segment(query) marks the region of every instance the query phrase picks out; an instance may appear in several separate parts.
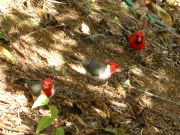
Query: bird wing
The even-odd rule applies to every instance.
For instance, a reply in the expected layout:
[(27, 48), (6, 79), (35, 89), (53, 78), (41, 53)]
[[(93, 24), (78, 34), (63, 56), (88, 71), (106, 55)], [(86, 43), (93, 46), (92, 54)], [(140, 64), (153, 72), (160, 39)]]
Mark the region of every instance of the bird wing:
[(93, 76), (98, 76), (103, 72), (105, 71), (106, 65), (105, 64), (94, 61), (88, 61), (90, 62), (85, 62), (87, 63), (83, 65), (87, 71), (88, 72)]
[(27, 79), (23, 78), (19, 78), (15, 80), (14, 83), (14, 84), (18, 84), (23, 85), (25, 84)]
[(32, 94), (36, 96), (40, 94), (41, 92), (41, 81), (39, 80), (27, 80), (26, 82), (27, 86), (32, 92)]

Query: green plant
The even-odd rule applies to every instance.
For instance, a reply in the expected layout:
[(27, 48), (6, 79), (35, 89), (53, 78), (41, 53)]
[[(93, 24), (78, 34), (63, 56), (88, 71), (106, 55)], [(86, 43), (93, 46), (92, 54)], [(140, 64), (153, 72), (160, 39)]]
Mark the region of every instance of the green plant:
[(15, 64), (15, 58), (13, 56), (7, 49), (0, 45), (0, 53), (2, 53), (6, 58), (9, 63), (14, 64)]
[[(53, 125), (53, 123), (58, 116), (58, 108), (57, 110), (56, 106), (52, 105), (49, 105), (47, 104), (49, 103), (49, 99), (46, 95), (42, 94), (43, 95), (40, 95), (34, 103), (32, 107), (32, 109), (34, 109), (41, 106), (48, 105), (50, 113), (50, 116), (45, 116), (41, 117), (38, 123), (36, 130), (36, 134), (38, 134), (46, 128), (50, 126), (52, 123)], [(64, 135), (64, 130), (61, 126), (60, 128), (57, 128), (53, 129), (53, 131), (52, 135)]]
[[(58, 115), (58, 109), (53, 105), (49, 105), (49, 107), (51, 115), (49, 116), (45, 116), (41, 117), (41, 118), (38, 123), (37, 129), (36, 130), (36, 134), (38, 134), (46, 128), (50, 126), (54, 121), (57, 117)], [(56, 135), (64, 135), (64, 130), (61, 126), (60, 128), (57, 128), (53, 129), (53, 133), (51, 134)]]

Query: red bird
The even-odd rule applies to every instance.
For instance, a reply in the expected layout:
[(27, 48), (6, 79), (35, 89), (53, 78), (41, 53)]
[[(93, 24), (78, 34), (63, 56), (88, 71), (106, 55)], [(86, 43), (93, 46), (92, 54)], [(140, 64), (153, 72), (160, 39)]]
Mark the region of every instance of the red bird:
[(128, 42), (129, 42), (130, 47), (134, 50), (140, 50), (144, 48), (145, 44), (145, 33), (140, 31), (136, 32), (130, 35)]
[(42, 84), (42, 91), (48, 98), (52, 97), (55, 93), (55, 89), (54, 84), (52, 79), (48, 78), (44, 80)]

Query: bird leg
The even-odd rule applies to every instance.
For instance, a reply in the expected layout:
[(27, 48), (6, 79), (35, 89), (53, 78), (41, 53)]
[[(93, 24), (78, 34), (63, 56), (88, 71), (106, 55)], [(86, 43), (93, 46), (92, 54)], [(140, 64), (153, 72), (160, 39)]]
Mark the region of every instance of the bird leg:
[(105, 86), (109, 85), (108, 84), (108, 81), (106, 81), (104, 85)]
[(102, 84), (103, 92), (103, 98), (105, 98), (106, 94), (105, 95), (105, 90), (108, 84), (108, 83), (107, 79), (103, 85)]

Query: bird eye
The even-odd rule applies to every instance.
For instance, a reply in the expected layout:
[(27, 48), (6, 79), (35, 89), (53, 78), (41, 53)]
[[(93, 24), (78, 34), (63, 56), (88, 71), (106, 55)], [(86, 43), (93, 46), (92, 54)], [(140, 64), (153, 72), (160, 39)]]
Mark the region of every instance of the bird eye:
[(141, 42), (142, 38), (141, 36), (138, 36), (137, 39), (138, 42)]
[(47, 86), (49, 85), (45, 84), (42, 86), (46, 89), (49, 87)]

